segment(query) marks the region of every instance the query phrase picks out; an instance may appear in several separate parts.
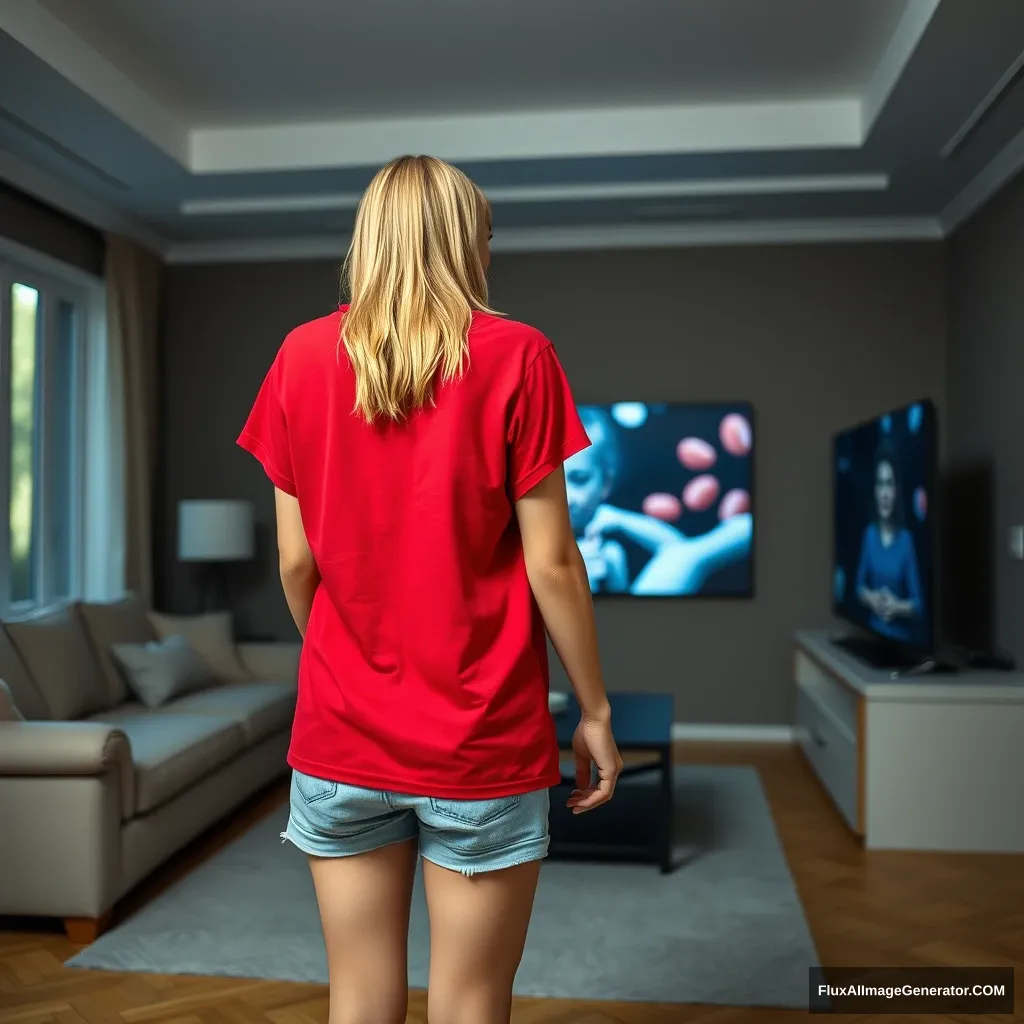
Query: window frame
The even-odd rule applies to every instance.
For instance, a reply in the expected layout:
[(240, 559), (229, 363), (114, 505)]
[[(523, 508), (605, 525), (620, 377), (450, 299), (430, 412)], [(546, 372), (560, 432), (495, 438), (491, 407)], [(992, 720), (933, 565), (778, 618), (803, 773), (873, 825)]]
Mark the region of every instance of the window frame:
[[(0, 237), (0, 581), (9, 581), (0, 586), (0, 618), (22, 617), (81, 596), (84, 580), (87, 395), (90, 341), (104, 314), (105, 292), (103, 280), (13, 242)], [(12, 285), (23, 284), (39, 291), (37, 342), (38, 407), (35, 411), (35, 459), (33, 486), (33, 528), (37, 549), (31, 554), (35, 598), (30, 601), (12, 602), (10, 592), (11, 384)], [(56, 355), (60, 344), (58, 311), (62, 301), (74, 308), (73, 368), (71, 428), (74, 441), (71, 457), (71, 496), (68, 594), (55, 594), (51, 562), (54, 545), (50, 532), (49, 468), (54, 457), (48, 446), (55, 426)]]

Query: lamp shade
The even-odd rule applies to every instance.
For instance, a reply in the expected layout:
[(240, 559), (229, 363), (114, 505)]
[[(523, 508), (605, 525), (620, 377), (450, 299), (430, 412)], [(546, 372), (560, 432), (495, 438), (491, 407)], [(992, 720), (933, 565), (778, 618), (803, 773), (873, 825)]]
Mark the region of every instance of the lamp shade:
[(244, 561), (254, 558), (254, 518), (252, 505), (245, 501), (221, 500), (187, 500), (179, 502), (178, 543), (178, 556), (181, 561), (216, 562)]

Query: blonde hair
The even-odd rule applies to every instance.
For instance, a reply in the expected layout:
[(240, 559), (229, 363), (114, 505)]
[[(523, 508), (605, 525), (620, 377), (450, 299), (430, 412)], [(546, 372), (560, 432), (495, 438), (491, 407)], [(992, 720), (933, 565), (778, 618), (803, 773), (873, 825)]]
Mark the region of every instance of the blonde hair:
[(430, 156), (404, 156), (390, 162), (376, 174), (359, 203), (352, 240), (342, 273), (351, 304), (342, 321), (341, 338), (356, 376), (355, 410), (369, 423), (384, 418), (396, 421), (434, 400), (434, 387), (462, 376), (468, 361), (468, 334), (474, 309), (499, 315), (489, 308), (486, 277), (479, 250), (479, 233), (490, 221), (490, 208), (481, 190), (457, 168)]

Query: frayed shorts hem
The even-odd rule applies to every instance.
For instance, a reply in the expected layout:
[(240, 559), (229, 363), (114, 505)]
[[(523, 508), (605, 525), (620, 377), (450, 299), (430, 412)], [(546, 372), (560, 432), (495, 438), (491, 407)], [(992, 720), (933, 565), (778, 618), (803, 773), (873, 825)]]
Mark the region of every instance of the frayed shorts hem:
[[(439, 867), (468, 876), (497, 871), (544, 859), (548, 856), (550, 840), (545, 838), (541, 840), (530, 840), (490, 853), (466, 857), (448, 849), (433, 849), (428, 853), (421, 852), (422, 858)], [(340, 849), (335, 846), (322, 846), (294, 836), (286, 830), (280, 833), (281, 842), (288, 842), (308, 856), (320, 859), (338, 859), (361, 855), (399, 843), (410, 841), (416, 837), (408, 836), (392, 838), (365, 847)]]
[(322, 844), (298, 837), (287, 830), (279, 833), (281, 841), (289, 843), (308, 856), (323, 859), (338, 859), (361, 855), (392, 845), (413, 840), (416, 836), (402, 836), (381, 840), (364, 846), (341, 848), (332, 844)]
[(541, 840), (530, 840), (486, 854), (479, 854), (471, 857), (463, 856), (451, 850), (435, 847), (428, 852), (422, 852), (423, 859), (448, 870), (468, 876), (506, 869), (546, 858), (548, 854), (549, 839), (545, 838)]
[(467, 876), (504, 869), (547, 857), (549, 848), (549, 791), (545, 789), (512, 796), (479, 801), (464, 801), (414, 796), (362, 789), (293, 772), (289, 820), (280, 837), (310, 857), (329, 859), (354, 856), (415, 839), (420, 856), (441, 867)]

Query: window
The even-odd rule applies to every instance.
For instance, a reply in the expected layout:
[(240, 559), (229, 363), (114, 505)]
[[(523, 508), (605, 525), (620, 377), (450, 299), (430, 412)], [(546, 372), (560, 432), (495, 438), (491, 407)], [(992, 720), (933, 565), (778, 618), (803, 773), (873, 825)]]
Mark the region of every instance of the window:
[(92, 300), (89, 288), (82, 282), (33, 261), (6, 260), (0, 250), (0, 616), (14, 615), (79, 595), (81, 581), (83, 419), (85, 326)]

